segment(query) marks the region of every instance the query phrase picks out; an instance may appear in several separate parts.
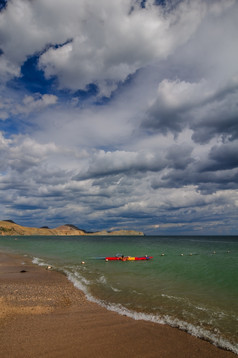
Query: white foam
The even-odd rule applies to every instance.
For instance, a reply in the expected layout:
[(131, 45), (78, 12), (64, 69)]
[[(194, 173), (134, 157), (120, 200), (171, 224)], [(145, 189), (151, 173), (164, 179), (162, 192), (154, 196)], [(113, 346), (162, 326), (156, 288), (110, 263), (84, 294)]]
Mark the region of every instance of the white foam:
[(184, 302), (189, 306), (196, 310), (202, 311), (208, 313), (209, 313), (209, 315), (217, 317), (225, 317), (226, 315), (225, 313), (221, 312), (216, 313), (211, 309), (206, 307), (202, 307), (197, 305), (194, 305), (189, 299), (180, 297), (172, 296), (164, 294), (161, 294), (161, 296), (169, 299), (172, 300)]
[(187, 301), (187, 299), (180, 297), (173, 296), (164, 294), (161, 294), (161, 296), (172, 300), (181, 301)]
[(75, 275), (77, 279), (78, 279), (84, 284), (88, 286), (89, 286), (91, 282), (81, 275), (76, 271), (77, 272), (72, 273), (72, 275)]
[(123, 291), (112, 286), (110, 286), (113, 291), (116, 292), (121, 292)]
[(35, 257), (34, 257), (32, 261), (33, 264), (37, 264), (39, 266), (47, 266), (50, 264), (45, 263), (42, 259)]
[[(130, 310), (120, 304), (109, 304), (92, 296), (89, 292), (87, 286), (89, 286), (90, 282), (77, 272), (71, 272), (66, 269), (64, 271), (68, 279), (72, 282), (75, 287), (83, 292), (88, 300), (96, 303), (110, 311), (114, 311), (121, 315), (124, 315), (131, 318), (135, 320), (142, 320), (160, 324), (166, 324), (184, 331), (192, 335), (205, 340), (221, 348), (226, 349), (238, 354), (238, 345), (233, 344), (218, 335), (219, 331), (217, 329), (216, 333), (209, 332), (209, 331), (202, 328), (181, 320), (171, 317), (168, 315), (163, 316), (161, 315), (156, 315)], [(38, 258), (34, 257), (32, 262), (41, 266), (49, 265), (42, 260)], [(179, 299), (173, 296), (168, 296), (163, 294), (162, 296), (167, 297), (171, 299)], [(115, 292), (121, 291), (111, 287)], [(104, 275), (99, 281), (104, 281)], [(198, 309), (202, 309), (201, 307), (197, 307)]]
[[(221, 348), (226, 349), (238, 354), (238, 345), (234, 345), (229, 342), (216, 334), (214, 334), (200, 327), (197, 327), (189, 323), (171, 317), (167, 315), (163, 316), (154, 315), (140, 312), (131, 311), (121, 305), (110, 304), (106, 304), (97, 300), (93, 300), (109, 310), (114, 311), (122, 315), (125, 315), (134, 319), (137, 320), (152, 321), (150, 322), (161, 324), (166, 324), (173, 327), (178, 328), (192, 335), (205, 340)], [(219, 333), (219, 330), (216, 330), (216, 333)]]
[(132, 291), (132, 292), (137, 295), (142, 295), (142, 293), (135, 290)]
[(131, 318), (135, 320), (142, 320), (160, 324), (165, 324), (179, 329), (185, 331), (190, 334), (201, 339), (208, 341), (216, 346), (233, 352), (238, 354), (238, 345), (234, 345), (217, 334), (215, 334), (219, 332), (217, 329), (216, 333), (209, 332), (209, 331), (202, 328), (181, 320), (171, 317), (168, 315), (163, 316), (144, 313), (142, 312), (136, 312), (128, 309), (120, 304), (109, 304), (92, 296), (84, 285), (75, 278), (74, 274), (70, 273), (67, 273), (68, 279), (73, 283), (75, 287), (79, 289), (85, 293), (87, 299), (92, 302), (96, 303), (110, 311), (114, 311), (121, 315), (124, 315)]
[(97, 282), (104, 284), (107, 284), (107, 280), (105, 276), (102, 275), (102, 277), (101, 275), (99, 279), (97, 279)]
[[(86, 285), (88, 284), (85, 282), (90, 282), (86, 280), (78, 273), (74, 273), (67, 271), (69, 270), (64, 270), (64, 271), (66, 274), (68, 279), (72, 282), (75, 287), (82, 291), (83, 291), (87, 298), (88, 298), (88, 291)], [(78, 277), (75, 277), (76, 276)]]

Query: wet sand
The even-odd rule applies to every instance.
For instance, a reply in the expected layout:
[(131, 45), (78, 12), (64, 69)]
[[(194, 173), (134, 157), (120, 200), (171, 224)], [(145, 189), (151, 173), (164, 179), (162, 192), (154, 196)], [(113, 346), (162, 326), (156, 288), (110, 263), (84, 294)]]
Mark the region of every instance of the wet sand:
[(37, 357), (62, 358), (120, 357), (169, 358), (173, 357), (180, 358), (227, 358), (238, 357), (233, 353), (220, 349), (209, 343), (192, 336), (175, 328), (143, 321), (137, 321), (107, 310), (94, 303), (87, 301), (83, 293), (74, 287), (63, 274), (34, 265), (25, 257), (0, 253), (0, 340), (1, 358), (33, 358)]

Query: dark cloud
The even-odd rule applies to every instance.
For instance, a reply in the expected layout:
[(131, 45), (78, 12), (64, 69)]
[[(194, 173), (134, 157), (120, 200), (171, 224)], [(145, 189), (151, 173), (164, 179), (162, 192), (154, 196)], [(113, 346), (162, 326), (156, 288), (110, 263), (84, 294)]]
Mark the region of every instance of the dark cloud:
[(151, 108), (148, 114), (146, 119), (143, 123), (144, 128), (148, 128), (151, 130), (156, 130), (160, 133), (165, 135), (169, 132), (171, 132), (176, 135), (184, 128), (186, 123), (183, 118), (182, 113), (182, 111), (175, 111), (164, 108), (158, 104), (158, 108)]
[(205, 143), (211, 140), (213, 137), (220, 136), (224, 139), (234, 140), (238, 138), (238, 127), (237, 114), (231, 115), (229, 112), (228, 118), (226, 113), (223, 118), (221, 113), (215, 115), (213, 114), (209, 115), (207, 112), (207, 117), (203, 119), (200, 123), (194, 123), (192, 126), (194, 133), (192, 137), (193, 140), (198, 143)]
[[(142, 123), (143, 127), (159, 132), (165, 135), (170, 132), (177, 136), (181, 132), (187, 127), (194, 131), (192, 138), (196, 143), (205, 143), (209, 141), (214, 137), (221, 136), (233, 140), (237, 138), (238, 132), (238, 126), (237, 115), (238, 111), (237, 100), (238, 93), (237, 86), (231, 86), (230, 88), (214, 89), (209, 88), (211, 85), (199, 84), (194, 84), (175, 81), (167, 81), (167, 83), (163, 82), (159, 87), (158, 94), (158, 98), (148, 110)], [(203, 91), (211, 91), (215, 93), (204, 95)]]
[(211, 171), (218, 171), (225, 170), (234, 169), (238, 168), (238, 141), (230, 143), (228, 143), (217, 146), (212, 147), (209, 154), (210, 163), (210, 167), (209, 165), (204, 167), (204, 170)]
[(168, 150), (166, 157), (167, 158), (169, 162), (167, 163), (168, 167), (171, 167), (175, 169), (183, 170), (194, 160), (191, 155), (193, 149), (191, 146), (173, 145)]
[(159, 179), (152, 179), (151, 185), (153, 189), (166, 188), (179, 188), (189, 186), (194, 186), (196, 191), (200, 191), (204, 193), (215, 193), (220, 190), (228, 190), (237, 188), (238, 173), (238, 169), (232, 170), (227, 170), (227, 168), (222, 168), (220, 164), (219, 169), (215, 168), (214, 163), (210, 163), (210, 165), (205, 168), (198, 165), (196, 166), (191, 166), (185, 170), (170, 170), (167, 174), (163, 176)]
[(137, 153), (121, 151), (109, 152), (100, 151), (92, 158), (88, 169), (86, 173), (81, 173), (75, 176), (74, 179), (77, 180), (93, 178), (109, 176), (113, 176), (120, 174), (133, 175), (138, 172), (159, 171), (163, 169), (166, 164), (161, 156), (157, 156), (152, 153)]

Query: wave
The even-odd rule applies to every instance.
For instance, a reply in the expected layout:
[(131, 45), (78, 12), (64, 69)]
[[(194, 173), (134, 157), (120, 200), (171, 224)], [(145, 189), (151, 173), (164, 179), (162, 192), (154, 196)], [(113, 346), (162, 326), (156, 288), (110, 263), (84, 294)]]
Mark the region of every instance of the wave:
[(195, 326), (187, 322), (168, 316), (169, 315), (163, 316), (149, 314), (141, 312), (136, 312), (132, 310), (129, 310), (123, 306), (118, 304), (108, 304), (100, 300), (96, 299), (91, 296), (89, 300), (94, 302), (102, 306), (111, 311), (116, 312), (121, 315), (127, 316), (135, 320), (141, 320), (148, 321), (159, 324), (166, 324), (172, 327), (177, 328), (190, 334), (198, 338), (203, 339), (211, 343), (220, 348), (228, 350), (238, 354), (238, 346), (234, 345), (228, 341), (221, 337), (216, 334), (211, 333), (211, 332), (200, 327)]
[(76, 279), (73, 273), (66, 272), (68, 279), (73, 283), (75, 287), (83, 291), (89, 301), (96, 303), (110, 311), (116, 312), (121, 315), (129, 317), (135, 320), (142, 320), (160, 324), (166, 324), (172, 327), (177, 328), (190, 334), (196, 337), (207, 341), (211, 343), (220, 348), (225, 349), (231, 351), (236, 354), (238, 354), (238, 346), (233, 344), (220, 336), (217, 329), (215, 334), (201, 327), (196, 326), (190, 323), (171, 317), (168, 315), (163, 316), (161, 315), (156, 315), (130, 310), (120, 304), (116, 304), (108, 303), (95, 297), (91, 295), (86, 287), (80, 282)]
[(33, 257), (32, 262), (32, 263), (37, 265), (40, 266), (44, 266), (42, 267), (47, 266), (51, 266), (53, 269), (53, 266), (45, 262), (44, 260), (37, 257)]
[[(207, 341), (211, 343), (220, 348), (228, 350), (238, 355), (238, 345), (233, 344), (219, 335), (219, 331), (217, 330), (213, 333), (203, 328), (167, 315), (149, 314), (150, 313), (137, 312), (129, 309), (120, 304), (116, 304), (108, 303), (95, 297), (90, 294), (88, 287), (90, 287), (91, 282), (86, 279), (79, 272), (74, 270), (72, 266), (69, 268), (63, 268), (62, 272), (63, 271), (66, 275), (69, 281), (71, 281), (75, 287), (83, 292), (88, 300), (97, 304), (105, 308), (110, 311), (116, 312), (121, 315), (129, 317), (135, 320), (141, 320), (148, 321), (159, 324), (166, 324), (172, 327), (177, 328), (190, 334), (196, 337)], [(32, 262), (40, 266), (47, 266), (48, 264), (44, 260), (34, 257)], [(100, 282), (105, 284), (106, 280), (104, 277), (100, 277)], [(171, 299), (177, 299), (176, 297), (164, 295)], [(114, 292), (121, 291), (111, 287)], [(199, 309), (204, 309), (200, 307), (196, 307)], [(53, 270), (55, 268), (52, 266)]]
[(87, 295), (88, 300), (94, 302), (111, 311), (117, 312), (118, 314), (126, 316), (131, 318), (135, 320), (141, 320), (148, 321), (159, 324), (166, 324), (172, 327), (177, 328), (190, 334), (196, 337), (207, 341), (211, 343), (220, 348), (228, 350), (238, 354), (238, 346), (234, 345), (228, 341), (216, 334), (211, 333), (211, 332), (200, 327), (195, 326), (187, 322), (168, 316), (169, 315), (163, 316), (149, 314), (141, 312), (136, 312), (132, 310), (129, 310), (123, 306), (119, 304), (110, 304), (106, 303), (101, 300), (97, 299), (90, 295)]
[(107, 285), (107, 280), (105, 276), (103, 275), (98, 278), (100, 279), (97, 279), (97, 282), (101, 283), (105, 285)]

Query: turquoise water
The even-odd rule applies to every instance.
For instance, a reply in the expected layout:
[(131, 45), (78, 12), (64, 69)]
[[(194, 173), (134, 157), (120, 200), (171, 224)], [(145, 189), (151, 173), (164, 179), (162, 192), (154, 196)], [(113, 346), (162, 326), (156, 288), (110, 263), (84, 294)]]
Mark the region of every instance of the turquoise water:
[[(68, 237), (36, 237), (0, 237), (0, 249), (5, 251), (28, 255), (32, 258), (33, 262), (42, 265), (51, 265), (56, 269), (64, 271), (75, 286), (84, 291), (88, 298), (110, 309), (137, 319), (144, 319), (177, 327), (199, 337), (204, 338), (221, 347), (226, 348), (238, 354), (238, 237), (161, 237), (157, 236), (147, 237), (92, 237), (88, 236)], [(148, 261), (106, 262), (101, 258), (107, 256), (113, 256), (119, 253), (134, 256), (153, 255), (153, 260)], [(80, 263), (85, 260), (85, 264)]]

